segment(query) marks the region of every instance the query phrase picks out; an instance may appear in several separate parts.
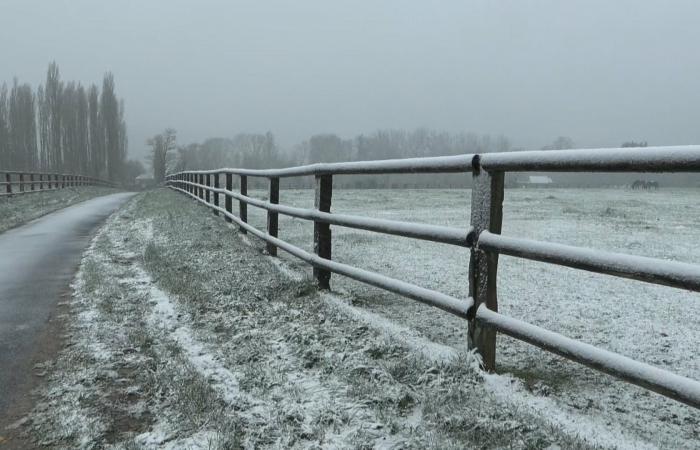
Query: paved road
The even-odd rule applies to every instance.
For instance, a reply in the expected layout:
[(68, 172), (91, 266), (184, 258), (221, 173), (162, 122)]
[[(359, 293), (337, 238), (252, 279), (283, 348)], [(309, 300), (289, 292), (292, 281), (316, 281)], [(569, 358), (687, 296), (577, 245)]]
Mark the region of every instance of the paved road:
[(133, 194), (124, 193), (110, 195), (89, 200), (48, 215), (17, 228), (0, 234), (0, 423), (4, 422), (13, 401), (20, 401), (19, 397), (28, 395), (26, 391), (31, 386), (32, 367), (43, 333), (47, 329), (49, 318), (54, 311), (61, 295), (66, 293), (78, 267), (83, 253), (100, 224)]

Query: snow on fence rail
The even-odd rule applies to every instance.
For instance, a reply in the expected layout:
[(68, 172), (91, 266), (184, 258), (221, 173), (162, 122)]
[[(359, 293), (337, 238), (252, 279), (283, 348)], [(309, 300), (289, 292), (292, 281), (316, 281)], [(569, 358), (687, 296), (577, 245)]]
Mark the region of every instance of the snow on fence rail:
[[(508, 171), (651, 172), (700, 172), (700, 146), (669, 146), (662, 147), (513, 152), (378, 161), (319, 164), (271, 170), (227, 169), (181, 172), (169, 175), (166, 180), (168, 186), (197, 200), (240, 227), (241, 232), (253, 234), (266, 242), (269, 254), (275, 256), (278, 247), (310, 264), (319, 288), (329, 290), (331, 273), (339, 274), (442, 309), (468, 321), (469, 346), (481, 355), (485, 370), (495, 369), (496, 333), (500, 332), (700, 409), (700, 382), (570, 339), (558, 334), (498, 313), (496, 288), (498, 256), (502, 254), (700, 292), (700, 265), (668, 261), (510, 237), (501, 236), (504, 173)], [(443, 173), (472, 172), (471, 224), (462, 229), (331, 213), (333, 174)], [(455, 245), (470, 248), (469, 298), (461, 299), (331, 260), (331, 225), (335, 225)], [(315, 209), (306, 209), (279, 205), (279, 178), (295, 176), (315, 176)], [(278, 213), (314, 222), (314, 253), (309, 253), (278, 238)], [(247, 196), (247, 180), (248, 176), (269, 178), (269, 202)], [(247, 205), (267, 210), (267, 232), (259, 230), (247, 223)], [(233, 192), (233, 175), (240, 177), (240, 191)], [(233, 214), (233, 199), (239, 202), (238, 215)], [(220, 206), (220, 195), (224, 195), (224, 207)], [(225, 187), (221, 186), (221, 176), (225, 178)]]
[(88, 176), (70, 174), (35, 172), (11, 171), (4, 171), (0, 170), (0, 196), (6, 196), (46, 191), (62, 189), (68, 187), (92, 185), (114, 187), (113, 183)]

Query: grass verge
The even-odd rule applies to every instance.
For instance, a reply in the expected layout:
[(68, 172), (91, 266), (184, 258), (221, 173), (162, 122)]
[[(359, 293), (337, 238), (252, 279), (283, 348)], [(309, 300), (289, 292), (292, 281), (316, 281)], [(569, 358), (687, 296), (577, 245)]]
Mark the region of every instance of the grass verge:
[(0, 233), (42, 216), (71, 205), (92, 198), (113, 193), (118, 191), (112, 188), (89, 186), (75, 188), (69, 188), (52, 191), (13, 196), (0, 196)]
[(291, 280), (254, 247), (237, 237), (237, 232), (207, 210), (170, 191), (160, 190), (141, 194), (110, 219), (87, 252), (75, 285), (70, 345), (55, 362), (49, 384), (25, 428), (40, 444), (60, 448), (433, 448), (595, 448), (586, 435), (570, 434), (534, 415), (503, 402), (488, 389), (471, 353), (433, 358), (328, 301), (314, 289), (309, 280)]

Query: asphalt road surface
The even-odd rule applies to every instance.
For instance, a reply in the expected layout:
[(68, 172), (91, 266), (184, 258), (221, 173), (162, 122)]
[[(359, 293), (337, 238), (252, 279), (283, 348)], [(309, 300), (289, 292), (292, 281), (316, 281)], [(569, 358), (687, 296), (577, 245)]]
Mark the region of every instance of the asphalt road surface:
[(12, 416), (10, 406), (28, 395), (28, 390), (32, 387), (33, 369), (37, 356), (46, 340), (58, 339), (58, 336), (41, 336), (51, 331), (48, 320), (54, 315), (60, 298), (70, 293), (70, 285), (78, 268), (82, 255), (98, 228), (112, 212), (119, 208), (132, 194), (120, 193), (92, 199), (50, 214), (19, 227), (0, 234), (0, 425)]

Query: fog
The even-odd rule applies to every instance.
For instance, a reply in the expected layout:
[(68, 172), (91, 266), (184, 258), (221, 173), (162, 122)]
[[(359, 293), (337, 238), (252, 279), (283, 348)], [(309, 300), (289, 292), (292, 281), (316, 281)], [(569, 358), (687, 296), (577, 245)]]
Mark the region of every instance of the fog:
[(539, 148), (559, 136), (570, 136), (579, 147), (616, 146), (627, 140), (647, 141), (651, 144), (683, 144), (700, 142), (700, 52), (696, 49), (700, 38), (700, 3), (693, 1), (443, 1), (439, 2), (399, 1), (186, 1), (2, 0), (0, 7), (0, 81), (10, 82), (14, 76), (36, 87), (45, 80), (47, 63), (56, 60), (64, 78), (92, 82), (112, 70), (119, 95), (125, 99), (130, 156), (140, 157), (147, 153), (146, 139), (168, 127), (176, 128), (180, 144), (217, 136), (230, 137), (243, 132), (273, 132), (281, 147), (290, 147), (316, 133), (336, 133), (345, 138), (378, 129), (427, 127), (454, 132), (467, 131), (507, 136), (514, 147)]

